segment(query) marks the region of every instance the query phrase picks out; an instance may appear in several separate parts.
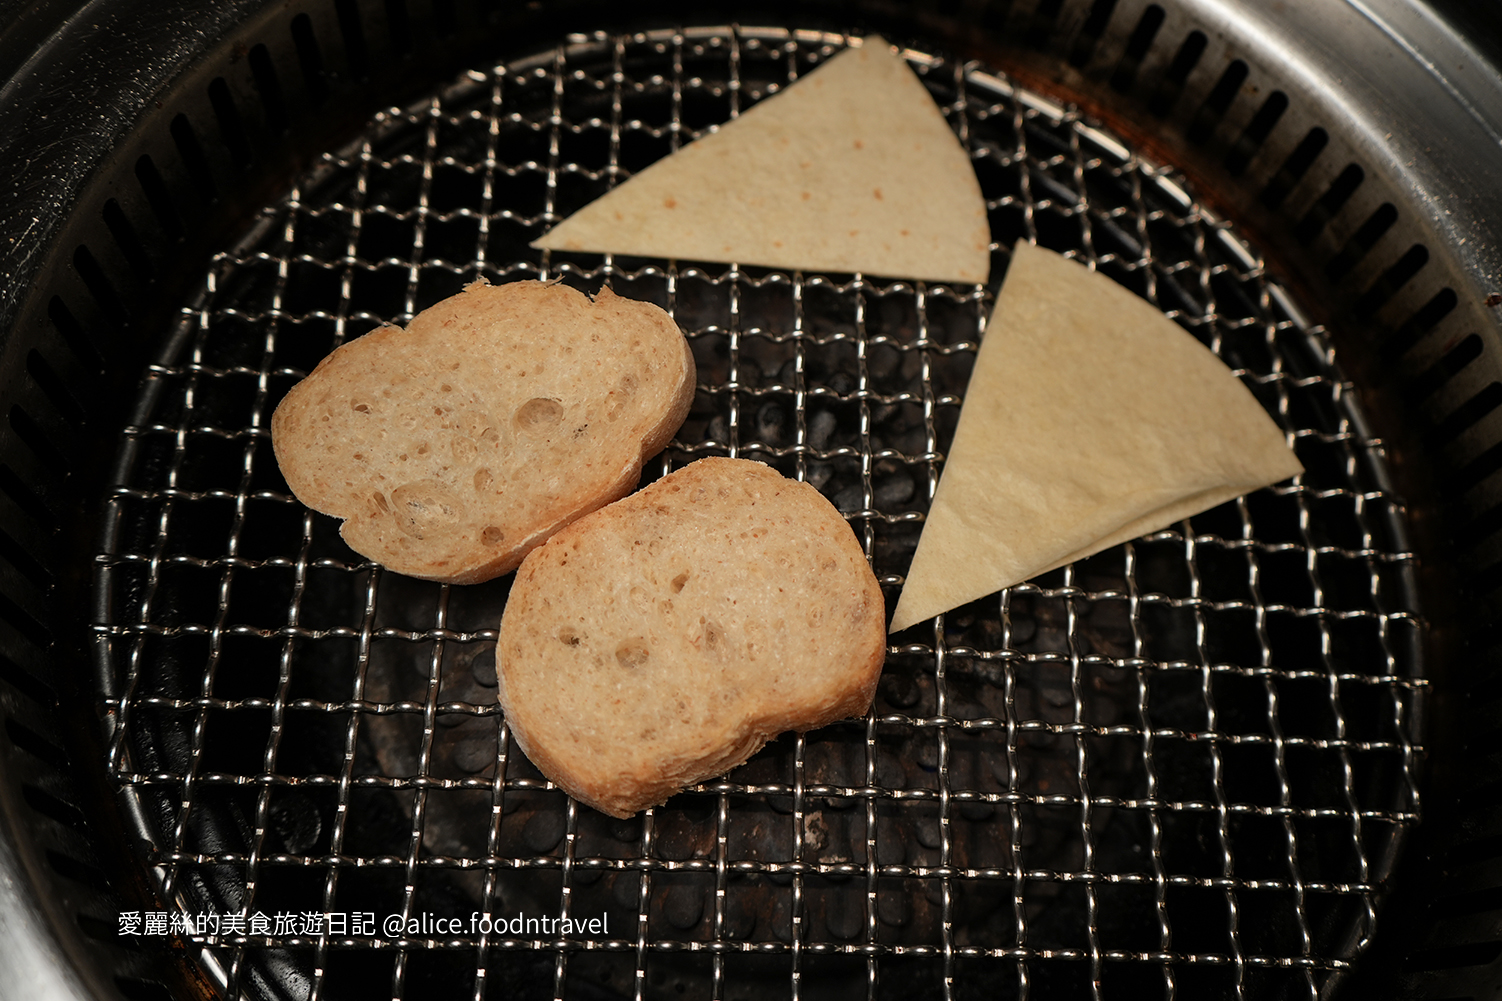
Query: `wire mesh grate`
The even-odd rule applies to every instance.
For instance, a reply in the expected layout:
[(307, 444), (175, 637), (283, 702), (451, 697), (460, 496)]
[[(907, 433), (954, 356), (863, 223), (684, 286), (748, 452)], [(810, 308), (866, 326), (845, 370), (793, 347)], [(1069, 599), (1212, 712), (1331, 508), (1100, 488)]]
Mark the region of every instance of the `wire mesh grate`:
[[(686, 331), (701, 378), (690, 418), (647, 479), (709, 453), (755, 457), (819, 487), (848, 518), (893, 601), (938, 477), (996, 287), (961, 287), (529, 250), (526, 242), (609, 187), (806, 72), (849, 41), (814, 32), (714, 28), (653, 34), (575, 36), (551, 51), (467, 74), (419, 105), (379, 115), (359, 142), (317, 164), (235, 249), (219, 256), (142, 386), (137, 414), (124, 430), (96, 570), (102, 616), (95, 630), (113, 776), (135, 806), (144, 858), (204, 968), (229, 996), (310, 997), (914, 996), (1086, 997), (1315, 996), (1366, 944), (1396, 844), (1418, 813), (1412, 721), (1421, 692), (1419, 620), (1399, 498), (1321, 331), (1305, 322), (1258, 258), (1173, 177), (1088, 120), (981, 66), (906, 52), (970, 151), (989, 206), (998, 276), (1017, 238), (1070, 253), (1146, 297), (1222, 355), (1288, 432), (1307, 474), (958, 610), (894, 638), (875, 704), (867, 717), (776, 741), (742, 767), (627, 822), (575, 806), (513, 748), (494, 698), (493, 642), (509, 579), (462, 589), (411, 580), (361, 560), (341, 543), (335, 523), (296, 504), (278, 473), (266, 428), (277, 400), (333, 347), (384, 322), (401, 322), (470, 281), (542, 276), (659, 302)], [(484, 931), (477, 914), (601, 923), (565, 933), (557, 923)]]

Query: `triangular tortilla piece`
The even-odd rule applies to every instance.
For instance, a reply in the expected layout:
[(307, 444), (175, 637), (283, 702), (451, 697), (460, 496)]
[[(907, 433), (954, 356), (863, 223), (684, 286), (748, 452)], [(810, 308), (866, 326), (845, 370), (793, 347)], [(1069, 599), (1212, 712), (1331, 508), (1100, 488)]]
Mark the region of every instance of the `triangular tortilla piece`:
[(1303, 471), (1282, 432), (1252, 394), (1221, 360), (1153, 306), (1107, 277), (1045, 249), (1018, 244), (974, 366), (952, 445), (890, 628), (897, 631), (1036, 575), (1152, 531)]
[(985, 203), (968, 156), (923, 84), (886, 41), (873, 35), (720, 128), (650, 166), (562, 222), (531, 246), (541, 249), (600, 252), (964, 283), (984, 283), (989, 276), (990, 236)]

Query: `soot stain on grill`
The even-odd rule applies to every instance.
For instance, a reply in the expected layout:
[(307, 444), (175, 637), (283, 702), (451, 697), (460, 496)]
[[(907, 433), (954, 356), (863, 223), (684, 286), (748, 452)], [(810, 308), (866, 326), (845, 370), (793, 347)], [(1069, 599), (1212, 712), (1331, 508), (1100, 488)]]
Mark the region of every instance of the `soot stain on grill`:
[[(924, 74), (927, 86), (969, 131), (999, 239), (1032, 231), (1046, 245), (1115, 258), (1095, 263), (1157, 304), (1251, 375), (1262, 400), (1295, 430), (1316, 491), (1263, 492), (1131, 547), (1113, 550), (945, 615), (942, 631), (890, 653), (871, 718), (777, 739), (726, 778), (624, 822), (568, 805), (510, 740), (495, 701), (494, 636), (509, 582), (450, 589), (371, 569), (342, 546), (330, 521), (286, 505), (270, 456), (235, 431), (264, 400), (255, 370), (310, 369), (334, 342), (333, 316), (398, 321), (476, 275), (460, 254), (470, 238), (492, 281), (539, 263), (526, 248), (549, 192), (540, 175), (499, 165), (547, 161), (554, 132), (562, 157), (609, 157), (634, 171), (666, 152), (675, 84), (704, 124), (725, 107), (726, 40), (684, 42), (685, 79), (672, 80), (673, 47), (627, 37), (622, 138), (556, 129), (552, 71), (508, 71), (505, 115), (495, 116), (489, 86), (463, 81), (417, 112), (372, 125), (368, 158), (330, 158), (297, 205), (272, 206), (263, 242), (220, 263), (213, 291), (183, 315), (206, 319), (192, 350), (229, 371), (169, 359), (159, 409), (134, 433), (141, 459), (125, 484), (116, 625), (122, 677), (138, 661), (127, 740), (142, 794), (161, 821), (154, 850), (210, 860), (178, 863), (179, 884), (213, 904), (244, 905), (244, 858), (282, 852), (292, 864), (262, 864), (253, 907), (322, 910), (328, 855), (342, 837), (336, 907), (385, 913), (411, 889), (411, 908), (449, 917), (487, 910), (555, 916), (566, 894), (574, 916), (609, 915), (613, 947), (566, 954), (567, 991), (633, 992), (637, 933), (646, 939), (645, 996), (709, 993), (715, 973), (702, 945), (721, 943), (728, 996), (786, 989), (796, 931), (807, 997), (835, 996), (868, 976), (864, 957), (829, 953), (851, 944), (874, 953), (883, 992), (932, 991), (943, 949), (1025, 949), (1035, 991), (1084, 987), (1084, 964), (1038, 950), (1166, 949), (1157, 931), (1162, 906), (1189, 971), (1226, 992), (1237, 986), (1223, 948), (1230, 897), (1250, 916), (1267, 896), (1280, 916), (1243, 927), (1244, 945), (1281, 961), (1330, 963), (1351, 923), (1297, 910), (1284, 844), (1297, 839), (1299, 872), (1358, 920), (1371, 894), (1347, 886), (1370, 847), (1351, 843), (1342, 755), (1349, 755), (1371, 845), (1402, 823), (1408, 779), (1386, 760), (1402, 750), (1403, 684), (1355, 677), (1388, 670), (1383, 636), (1411, 627), (1403, 597), (1354, 550), (1384, 536), (1369, 521), (1392, 504), (1340, 434), (1353, 403), (1319, 346), (1269, 305), (1264, 276), (1223, 251), (1198, 207), (1185, 208), (1137, 167), (1081, 160), (1077, 123), (959, 98), (945, 63)], [(677, 442), (645, 475), (732, 448), (813, 484), (848, 515), (881, 577), (898, 580), (910, 561), (995, 291), (742, 269), (735, 281), (710, 269), (619, 259), (608, 273), (592, 255), (559, 255), (569, 282), (592, 291), (608, 276), (618, 291), (671, 306), (695, 357), (701, 383)], [(557, 956), (548, 948), (493, 957), (498, 984), (552, 997)], [(410, 949), (408, 985), (473, 985), (473, 951)], [(1294, 806), (1335, 818), (1327, 831), (1299, 813), (1287, 834), (1270, 749), (1275, 694)], [(784, 79), (785, 56), (741, 39), (743, 81)], [(566, 119), (612, 114), (611, 90), (568, 86)], [(563, 418), (556, 400), (537, 398), (513, 413), (516, 429), (543, 434)], [(596, 195), (606, 183), (563, 169), (555, 212)], [(1324, 593), (1345, 618), (1327, 627), (1307, 574), (1309, 546), (1322, 547)], [(612, 79), (612, 42), (569, 54), (586, 79)], [(390, 501), (426, 526), (450, 502), (416, 489)], [(266, 749), (278, 740), (264, 842), (255, 834)], [(1371, 753), (1333, 747), (1339, 709), (1349, 737), (1382, 745)], [(331, 951), (329, 969), (355, 974), (369, 953)], [(280, 292), (282, 330), (270, 357), (263, 327)], [(491, 190), (489, 245), (468, 217)], [(1354, 677), (1331, 684), (1320, 652), (1326, 645)], [(171, 839), (190, 774), (196, 775), (182, 841)], [(1224, 842), (1238, 848), (1228, 890), (1199, 885), (1225, 876)], [(246, 962), (269, 970), (282, 953), (250, 945)], [(1162, 962), (1114, 964), (1161, 976)], [(365, 264), (344, 281), (347, 247)], [(288, 962), (314, 980), (311, 955)], [(797, 42), (804, 70), (818, 45)], [(241, 519), (230, 501), (249, 490)]]

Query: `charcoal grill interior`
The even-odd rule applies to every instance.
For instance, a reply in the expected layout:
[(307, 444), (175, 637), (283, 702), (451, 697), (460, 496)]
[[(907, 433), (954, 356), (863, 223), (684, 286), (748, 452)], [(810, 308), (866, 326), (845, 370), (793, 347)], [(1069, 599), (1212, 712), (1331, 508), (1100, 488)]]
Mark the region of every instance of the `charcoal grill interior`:
[[(1436, 418), (1425, 407), (1474, 373), (1486, 341), (1451, 329), (1476, 314), (1427, 264), (1426, 245), (1382, 243), (1425, 225), (1384, 199), (1363, 216), (1363, 168), (1321, 155), (1336, 139), (1282, 93), (1240, 101), (1248, 63), (1233, 61), (1192, 100), (1210, 40), (1177, 10), (1100, 2), (969, 13), (990, 31), (968, 52), (955, 20), (779, 11), (776, 19), (583, 31), (578, 10), (528, 22), (465, 6), (338, 3), (325, 12), (243, 11), (228, 64), (193, 63), (183, 106), (163, 106), (123, 151), (53, 277), (17, 309), (17, 332), (41, 331), (26, 360), (0, 487), (13, 518), (0, 547), (19, 589), (0, 613), (14, 640), (3, 678), (8, 764), (71, 917), (97, 954), (69, 958), (94, 996), (523, 997), (1311, 997), (1369, 988), (1396, 898), (1410, 906), (1398, 861), (1418, 819), (1435, 674), (1443, 679), (1452, 582), (1436, 531), (1432, 460), (1403, 446), (1465, 441), (1491, 414), (1486, 388)], [(919, 532), (1013, 240), (1062, 250), (1142, 294), (1227, 360), (1287, 432), (1307, 474), (894, 636), (876, 703), (868, 717), (777, 741), (739, 769), (631, 822), (613, 821), (567, 800), (512, 747), (495, 703), (492, 647), (509, 580), (452, 589), (388, 574), (345, 548), (332, 521), (297, 505), (277, 472), (266, 427), (279, 397), (333, 347), (384, 322), (401, 322), (470, 281), (546, 277), (659, 302), (686, 330), (701, 376), (689, 421), (644, 480), (708, 454), (754, 457), (820, 488), (850, 520), (893, 602)], [(526, 242), (630, 174), (794, 80), (873, 27), (899, 42), (973, 156), (991, 214), (994, 280), (982, 288), (529, 250)], [(306, 914), (464, 918), (475, 913), (608, 919), (601, 934), (340, 933)], [(1417, 989), (1488, 961), (1484, 951), (1422, 950), (1386, 989)], [(171, 936), (120, 936), (120, 911), (213, 916)], [(1132, 93), (1185, 142), (1181, 157), (1113, 112)], [(1228, 222), (1244, 174), (1257, 178), (1245, 224)], [(403, 68), (388, 86), (371, 83), (387, 57)]]

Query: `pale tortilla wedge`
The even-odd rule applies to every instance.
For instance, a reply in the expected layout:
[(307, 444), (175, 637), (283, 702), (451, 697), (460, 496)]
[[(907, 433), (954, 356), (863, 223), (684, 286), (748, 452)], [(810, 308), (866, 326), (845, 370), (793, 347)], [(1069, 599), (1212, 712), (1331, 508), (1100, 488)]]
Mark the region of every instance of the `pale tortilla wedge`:
[(1050, 251), (1019, 243), (976, 360), (952, 446), (890, 627), (894, 632), (1042, 573), (1152, 531), (1303, 471), (1283, 432), (1224, 362), (1157, 309), (1111, 279)]
[(718, 129), (654, 164), (580, 210), (531, 245), (539, 249), (599, 252), (963, 283), (984, 283), (989, 276), (990, 235), (985, 203), (968, 156), (922, 83), (887, 42), (873, 35)]

